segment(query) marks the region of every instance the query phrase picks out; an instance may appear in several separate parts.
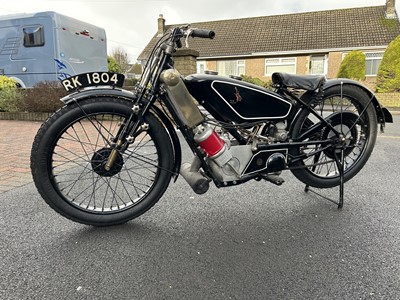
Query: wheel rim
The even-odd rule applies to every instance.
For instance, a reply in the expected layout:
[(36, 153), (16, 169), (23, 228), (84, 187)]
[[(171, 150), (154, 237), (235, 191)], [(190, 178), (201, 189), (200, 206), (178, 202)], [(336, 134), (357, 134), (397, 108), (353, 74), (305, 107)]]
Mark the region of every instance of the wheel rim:
[(65, 201), (76, 207), (87, 212), (100, 213), (113, 213), (128, 209), (140, 203), (152, 189), (159, 173), (157, 147), (148, 132), (144, 132), (137, 137), (134, 143), (130, 144), (124, 151), (118, 153), (116, 161), (112, 168), (108, 171), (103, 168), (111, 151), (110, 146), (120, 126), (125, 120), (125, 116), (116, 114), (102, 114), (89, 115), (68, 125), (58, 138), (51, 155), (51, 164), (52, 180), (56, 190)]
[[(319, 114), (325, 118), (337, 112), (339, 117), (331, 125), (341, 134), (342, 142), (334, 142), (337, 146), (320, 151), (323, 149), (320, 145), (304, 147), (299, 150), (310, 156), (303, 160), (303, 164), (308, 166), (307, 170), (317, 177), (324, 178), (333, 178), (339, 176), (339, 169), (335, 160), (335, 156), (339, 157), (342, 148), (344, 152), (343, 168), (345, 173), (349, 171), (352, 167), (356, 165), (360, 158), (362, 157), (368, 143), (369, 131), (366, 120), (367, 116), (365, 113), (360, 117), (360, 113), (362, 113), (362, 107), (353, 99), (345, 97), (336, 96), (325, 99), (318, 104), (315, 109)], [(325, 128), (314, 135), (310, 140), (319, 140), (330, 139), (335, 140), (336, 136), (331, 129)], [(310, 115), (307, 120), (308, 124), (304, 123), (302, 130), (317, 122), (316, 117)], [(347, 119), (345, 114), (341, 114), (346, 117), (340, 120), (341, 113), (352, 113), (346, 115), (353, 115), (352, 120)]]

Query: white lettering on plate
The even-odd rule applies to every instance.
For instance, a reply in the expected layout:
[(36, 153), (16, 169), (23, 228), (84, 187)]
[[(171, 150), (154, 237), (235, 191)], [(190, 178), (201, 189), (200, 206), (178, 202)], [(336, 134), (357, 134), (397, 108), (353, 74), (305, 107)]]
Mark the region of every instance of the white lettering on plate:
[(74, 77), (67, 79), (62, 82), (63, 85), (67, 92), (68, 91), (69, 91), (83, 85), (81, 83), (79, 80), (78, 76), (77, 76), (75, 77)]
[[(103, 84), (108, 84), (112, 83), (116, 85), (118, 84), (118, 74), (102, 73), (93, 72), (95, 73), (91, 73), (81, 74), (74, 77), (71, 77), (62, 81), (63, 85), (67, 92), (68, 91), (73, 90), (83, 86), (89, 86)], [(79, 80), (82, 79), (83, 83)]]

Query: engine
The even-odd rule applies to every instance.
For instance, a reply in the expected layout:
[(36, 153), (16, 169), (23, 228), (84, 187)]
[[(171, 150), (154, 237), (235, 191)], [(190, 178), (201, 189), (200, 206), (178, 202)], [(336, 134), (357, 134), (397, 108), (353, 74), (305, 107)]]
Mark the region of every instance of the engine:
[(286, 129), (286, 124), (282, 122), (277, 123), (263, 124), (263, 126), (255, 127), (251, 130), (247, 129), (241, 129), (242, 136), (247, 136), (248, 142), (246, 145), (238, 145), (238, 143), (231, 142), (230, 136), (222, 131), (218, 134), (211, 126), (205, 123), (198, 126), (195, 131), (194, 139), (204, 151), (207, 158), (208, 162), (215, 173), (219, 175), (221, 181), (233, 181), (238, 180), (244, 175), (256, 172), (276, 172), (282, 170), (286, 162), (287, 149), (257, 151), (257, 145), (261, 143), (264, 144), (269, 144), (286, 141), (288, 136)]
[(203, 123), (196, 128), (194, 138), (205, 153), (207, 161), (215, 173), (221, 181), (232, 181), (239, 180), (241, 175), (243, 172), (246, 165), (253, 155), (251, 148), (251, 145), (238, 145), (232, 146), (228, 137), (220, 136), (210, 125)]
[[(259, 150), (258, 144), (269, 145), (286, 142), (288, 138), (287, 125), (285, 121), (292, 110), (293, 104), (285, 98), (274, 92), (258, 86), (233, 79), (212, 75), (202, 75), (196, 74), (185, 78), (184, 83), (190, 94), (202, 105), (212, 118), (206, 117), (189, 127), (193, 128), (194, 138), (196, 142), (202, 150), (205, 159), (213, 171), (214, 176), (225, 185), (231, 185), (250, 178), (263, 178), (268, 174), (279, 172), (286, 167), (288, 153), (288, 149)], [(181, 168), (181, 173), (192, 187), (199, 186), (199, 191), (203, 189), (204, 178), (201, 174), (201, 161), (196, 157), (192, 164), (184, 164)], [(240, 143), (233, 139), (227, 132), (230, 127), (239, 133), (243, 138)], [(230, 120), (229, 124), (220, 124), (220, 120)], [(208, 124), (215, 124), (217, 129)]]
[(264, 138), (268, 138), (269, 143), (280, 142), (285, 142), (288, 138), (288, 133), (286, 129), (286, 122), (269, 122), (263, 126), (263, 131), (262, 129), (261, 136)]

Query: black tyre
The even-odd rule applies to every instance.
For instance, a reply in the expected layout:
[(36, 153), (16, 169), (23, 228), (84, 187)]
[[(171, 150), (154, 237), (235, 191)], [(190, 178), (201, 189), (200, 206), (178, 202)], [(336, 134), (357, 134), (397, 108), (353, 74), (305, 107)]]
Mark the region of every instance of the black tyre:
[[(309, 157), (295, 163), (290, 167), (297, 167), (291, 171), (298, 179), (307, 185), (319, 188), (331, 188), (340, 184), (339, 169), (335, 159), (340, 157), (340, 148), (343, 148), (344, 158), (343, 164), (344, 172), (344, 181), (347, 181), (357, 174), (366, 163), (372, 152), (376, 141), (377, 131), (377, 118), (375, 110), (369, 96), (359, 87), (344, 84), (343, 88), (336, 86), (327, 89), (322, 100), (312, 100), (316, 111), (325, 118), (331, 116), (331, 123), (335, 129), (342, 133), (345, 141), (341, 146), (333, 149), (331, 148), (322, 150), (321, 145), (300, 147), (291, 153), (295, 156), (306, 153)], [(318, 122), (317, 118), (308, 111), (304, 110), (299, 116), (295, 124), (293, 125), (292, 136), (296, 138), (309, 127)], [(338, 139), (330, 128), (324, 128), (306, 140), (315, 140)]]
[(80, 223), (97, 226), (104, 226), (121, 224), (139, 216), (152, 207), (164, 193), (170, 182), (173, 163), (173, 151), (169, 137), (164, 127), (156, 117), (150, 114), (145, 116), (144, 122), (148, 124), (148, 129), (144, 131), (125, 149), (119, 151), (114, 164), (109, 171), (103, 167), (111, 152), (110, 146), (121, 125), (130, 115), (132, 111), (129, 102), (120, 99), (108, 98), (96, 98), (79, 101), (79, 106), (75, 103), (64, 107), (48, 119), (38, 131), (33, 144), (31, 156), (31, 166), (33, 178), (38, 191), (47, 203), (56, 211), (65, 217)]

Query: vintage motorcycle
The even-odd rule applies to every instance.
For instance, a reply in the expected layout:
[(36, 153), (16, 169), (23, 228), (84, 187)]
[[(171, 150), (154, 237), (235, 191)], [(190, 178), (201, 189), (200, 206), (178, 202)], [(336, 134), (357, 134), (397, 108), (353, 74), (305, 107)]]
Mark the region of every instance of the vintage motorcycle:
[[(197, 194), (206, 193), (212, 180), (217, 188), (242, 184), (250, 180), (265, 180), (278, 185), (282, 184), (281, 171), (290, 170), (306, 187), (325, 188), (340, 186), (339, 208), (343, 205), (343, 183), (349, 180), (361, 170), (373, 151), (379, 122), (382, 130), (386, 122), (392, 122), (392, 115), (380, 105), (372, 92), (357, 82), (346, 79), (326, 80), (324, 76), (299, 76), (282, 73), (273, 74), (274, 91), (233, 78), (207, 74), (195, 74), (184, 78), (174, 68), (173, 53), (192, 37), (214, 39), (214, 31), (195, 29), (186, 25), (173, 29), (160, 39), (154, 48), (140, 81), (133, 93), (122, 89), (123, 75), (97, 72), (82, 74), (66, 79), (62, 83), (66, 90), (72, 93), (60, 100), (66, 105), (53, 114), (40, 128), (34, 140), (31, 156), (32, 175), (37, 188), (44, 200), (57, 212), (73, 221), (96, 226), (121, 224), (142, 215), (160, 199), (174, 177), (182, 176)], [(193, 162), (181, 164), (181, 148), (179, 136), (183, 137), (193, 153)]]

